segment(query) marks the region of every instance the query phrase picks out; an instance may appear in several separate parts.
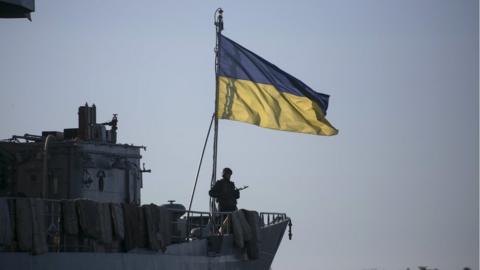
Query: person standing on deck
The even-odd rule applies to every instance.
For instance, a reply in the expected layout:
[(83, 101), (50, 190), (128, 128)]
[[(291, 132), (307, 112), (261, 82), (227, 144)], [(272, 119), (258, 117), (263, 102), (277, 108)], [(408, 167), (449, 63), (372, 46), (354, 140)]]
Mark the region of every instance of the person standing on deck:
[(222, 179), (218, 180), (209, 192), (209, 196), (216, 198), (218, 203), (220, 212), (232, 212), (237, 210), (237, 200), (240, 196), (240, 192), (235, 186), (235, 185), (230, 179), (233, 172), (230, 168), (223, 168)]

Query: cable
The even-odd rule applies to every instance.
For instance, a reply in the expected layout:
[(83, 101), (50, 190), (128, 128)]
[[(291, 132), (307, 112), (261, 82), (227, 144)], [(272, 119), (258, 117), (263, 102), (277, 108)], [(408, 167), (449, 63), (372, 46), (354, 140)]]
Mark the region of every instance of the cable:
[(205, 151), (208, 141), (209, 136), (212, 126), (213, 121), (215, 117), (215, 114), (213, 114), (211, 119), (209, 127), (206, 138), (204, 144), (200, 160), (198, 168), (194, 185), (191, 197), (187, 214), (187, 237), (190, 233), (190, 220), (189, 220), (191, 208), (193, 201), (194, 196), (201, 168)]

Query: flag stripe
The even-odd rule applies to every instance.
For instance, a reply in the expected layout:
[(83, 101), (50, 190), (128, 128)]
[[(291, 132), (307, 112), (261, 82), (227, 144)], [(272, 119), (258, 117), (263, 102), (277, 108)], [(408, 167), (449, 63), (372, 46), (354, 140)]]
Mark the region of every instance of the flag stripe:
[(223, 76), (219, 76), (219, 88), (217, 117), (223, 119), (235, 120), (254, 124), (266, 128), (320, 135), (332, 136), (339, 132), (325, 119), (325, 115), (317, 103), (306, 97), (294, 95), (288, 92), (281, 91), (271, 84), (265, 84)]
[(219, 68), (218, 75), (226, 77), (250, 81), (263, 84), (271, 84), (279, 91), (286, 92), (299, 97), (306, 97), (317, 103), (325, 115), (328, 107), (329, 95), (317, 92), (313, 90), (301, 81), (290, 75), (271, 63), (221, 34), (219, 57)]

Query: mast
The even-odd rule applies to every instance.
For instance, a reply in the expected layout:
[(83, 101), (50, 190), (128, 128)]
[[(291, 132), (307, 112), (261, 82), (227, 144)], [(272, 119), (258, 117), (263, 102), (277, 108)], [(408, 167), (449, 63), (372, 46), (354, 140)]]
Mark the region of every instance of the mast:
[[(215, 11), (214, 18), (214, 24), (216, 28), (216, 35), (215, 58), (215, 74), (216, 78), (215, 99), (214, 124), (214, 131), (213, 154), (213, 164), (212, 169), (211, 188), (215, 184), (216, 178), (217, 165), (218, 141), (218, 119), (217, 115), (218, 107), (219, 81), (218, 78), (220, 54), (220, 36), (223, 29), (223, 11), (220, 7)], [(214, 219), (213, 213), (216, 212), (215, 201), (213, 198), (210, 198), (210, 211), (212, 215), (212, 219)]]

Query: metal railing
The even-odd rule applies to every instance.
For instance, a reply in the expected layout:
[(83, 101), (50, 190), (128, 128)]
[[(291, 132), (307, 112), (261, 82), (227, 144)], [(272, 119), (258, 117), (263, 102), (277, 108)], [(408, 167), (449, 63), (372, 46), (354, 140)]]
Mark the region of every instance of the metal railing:
[[(211, 216), (209, 212), (195, 211), (183, 211), (185, 214), (176, 222), (181, 226), (185, 226), (185, 235), (187, 240), (197, 236), (195, 231), (192, 235), (192, 230), (203, 230), (202, 235), (206, 231), (211, 234), (228, 234), (232, 232), (230, 217), (232, 212), (215, 212), (215, 218), (216, 224), (211, 224)], [(260, 227), (263, 227), (273, 225), (283, 221), (289, 220), (288, 216), (284, 213), (272, 212), (259, 212), (259, 221)], [(170, 210), (175, 211), (179, 210)]]
[(267, 212), (261, 212), (260, 215), (261, 222), (265, 225), (264, 226), (274, 225), (275, 224), (289, 219), (285, 213)]

